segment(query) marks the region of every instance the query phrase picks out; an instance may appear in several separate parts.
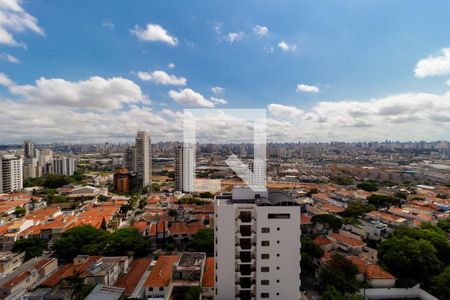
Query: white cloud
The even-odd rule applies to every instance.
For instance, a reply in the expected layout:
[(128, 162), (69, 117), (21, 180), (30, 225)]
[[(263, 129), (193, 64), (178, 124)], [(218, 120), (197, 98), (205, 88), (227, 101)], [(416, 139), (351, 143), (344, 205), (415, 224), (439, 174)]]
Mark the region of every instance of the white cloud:
[(228, 101), (224, 99), (220, 98), (212, 97), (210, 99), (213, 103), (218, 104), (228, 104)]
[(183, 105), (202, 107), (208, 107), (210, 108), (215, 107), (214, 103), (204, 98), (204, 96), (188, 88), (178, 91), (172, 90), (168, 93), (171, 98), (176, 102)]
[(115, 27), (113, 22), (109, 20), (104, 20), (101, 25), (104, 27), (108, 28), (109, 29), (114, 29), (114, 27)]
[(265, 26), (257, 25), (253, 27), (253, 30), (255, 34), (259, 37), (262, 37), (268, 34), (269, 33), (269, 29)]
[(14, 37), (14, 33), (23, 33), (27, 31), (31, 31), (40, 35), (44, 35), (44, 30), (37, 25), (37, 19), (32, 16), (25, 11), (21, 6), (21, 0), (0, 0), (0, 44), (5, 44), (11, 46), (19, 46), (24, 44), (16, 41)]
[(308, 93), (319, 93), (320, 91), (320, 90), (317, 86), (302, 84), (298, 84), (296, 90), (297, 92)]
[(219, 94), (223, 93), (225, 89), (223, 87), (217, 86), (212, 88), (211, 89), (214, 94)]
[(445, 75), (450, 74), (450, 48), (441, 49), (441, 55), (437, 56), (430, 55), (426, 58), (422, 59), (418, 62), (414, 71), (415, 73), (415, 77), (422, 78), (432, 76), (441, 75)]
[(86, 80), (82, 80), (75, 82), (67, 81), (63, 79), (51, 79), (41, 78), (36, 81), (35, 85), (9, 85), (9, 89), (12, 94), (22, 96), (24, 101), (30, 104), (61, 106), (73, 107), (79, 109), (108, 110), (116, 110), (121, 108), (125, 105), (135, 104), (148, 102), (147, 98), (142, 92), (139, 86), (130, 80), (119, 77), (115, 77), (107, 79), (97, 76), (93, 76)]
[(288, 43), (284, 41), (280, 41), (282, 42), (278, 43), (278, 47), (284, 52), (291, 52), (295, 51), (297, 47), (296, 44), (288, 44)]
[(234, 43), (234, 42), (242, 40), (245, 36), (245, 33), (241, 31), (239, 32), (231, 32), (226, 35), (225, 40), (229, 42), (230, 43)]
[(167, 67), (170, 69), (171, 69), (175, 68), (175, 64), (171, 63), (169, 63)]
[(450, 80), (449, 80), (445, 83), (448, 85), (450, 85)]
[(158, 24), (152, 24), (148, 23), (145, 28), (143, 28), (137, 25), (131, 31), (132, 34), (136, 36), (138, 40), (152, 42), (163, 42), (175, 47), (178, 43), (178, 39), (176, 37), (172, 36), (162, 27)]
[(15, 83), (5, 74), (4, 73), (0, 73), (0, 85), (8, 87), (14, 85)]
[(174, 75), (170, 75), (165, 72), (161, 70), (155, 70), (157, 71), (149, 72), (137, 72), (138, 77), (142, 80), (146, 81), (150, 81), (153, 82), (157, 84), (168, 85), (174, 85), (185, 86), (187, 82), (187, 79), (183, 77), (177, 77)]
[(15, 57), (9, 54), (5, 53), (0, 53), (0, 61), (3, 61), (11, 63), (19, 63), (20, 61)]
[(275, 116), (287, 117), (296, 118), (304, 114), (304, 111), (298, 108), (291, 106), (290, 106), (283, 105), (281, 104), (272, 103), (267, 106), (269, 112)]

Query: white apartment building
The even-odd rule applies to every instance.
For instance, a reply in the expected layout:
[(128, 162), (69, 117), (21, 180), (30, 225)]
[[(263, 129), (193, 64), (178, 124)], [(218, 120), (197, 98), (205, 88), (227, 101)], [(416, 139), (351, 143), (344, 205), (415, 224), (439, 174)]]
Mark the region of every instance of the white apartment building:
[(255, 192), (247, 187), (235, 187), (231, 193), (225, 193), (216, 197), (215, 206), (215, 247), (216, 275), (215, 280), (216, 292), (215, 299), (221, 300), (228, 299), (300, 299), (300, 234), (300, 208), (289, 195), (281, 191), (275, 191)]
[(23, 188), (23, 163), (22, 159), (14, 156), (4, 156), (0, 158), (0, 193), (10, 193)]
[(57, 158), (53, 159), (52, 174), (62, 175), (69, 176), (73, 175), (76, 169), (76, 161), (74, 158), (68, 157), (63, 157), (61, 158)]
[(144, 131), (138, 131), (136, 138), (134, 150), (135, 152), (135, 161), (137, 178), (139, 182), (142, 186), (146, 186), (151, 184), (152, 165), (151, 156), (151, 141), (148, 132)]
[(195, 161), (195, 155), (193, 147), (190, 145), (183, 145), (175, 147), (175, 185), (176, 191), (188, 192), (192, 192), (194, 189), (194, 183)]

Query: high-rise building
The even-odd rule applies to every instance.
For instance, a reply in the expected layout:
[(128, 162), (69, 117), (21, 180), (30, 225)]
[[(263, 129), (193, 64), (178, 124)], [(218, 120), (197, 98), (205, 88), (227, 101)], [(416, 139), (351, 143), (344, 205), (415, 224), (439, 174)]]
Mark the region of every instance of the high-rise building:
[(53, 174), (69, 176), (73, 175), (76, 170), (76, 162), (74, 158), (68, 157), (60, 157), (62, 158), (57, 158), (53, 159), (53, 164), (51, 172)]
[(34, 146), (32, 142), (33, 141), (27, 140), (25, 141), (24, 142), (24, 155), (26, 158), (30, 158), (34, 157)]
[(39, 160), (36, 158), (25, 158), (23, 161), (23, 177), (24, 179), (38, 177), (42, 175), (42, 168), (39, 163)]
[(194, 174), (195, 168), (194, 163), (195, 159), (193, 147), (189, 145), (183, 145), (175, 147), (175, 185), (176, 191), (188, 192), (192, 192), (194, 189)]
[(23, 177), (22, 173), (23, 169), (23, 163), (22, 159), (14, 156), (4, 156), (0, 158), (0, 193), (10, 193), (23, 188)]
[(131, 146), (127, 148), (124, 153), (124, 167), (128, 169), (131, 172), (136, 172), (136, 154), (134, 146)]
[(148, 132), (144, 131), (138, 131), (136, 138), (135, 147), (134, 146), (135, 152), (136, 170), (135, 170), (138, 182), (142, 186), (147, 186), (151, 184), (152, 163), (151, 158), (151, 141)]
[(300, 299), (300, 208), (287, 193), (276, 191), (255, 192), (247, 187), (235, 187), (231, 193), (225, 193), (216, 197), (215, 204), (215, 250), (216, 272), (215, 283), (217, 299)]

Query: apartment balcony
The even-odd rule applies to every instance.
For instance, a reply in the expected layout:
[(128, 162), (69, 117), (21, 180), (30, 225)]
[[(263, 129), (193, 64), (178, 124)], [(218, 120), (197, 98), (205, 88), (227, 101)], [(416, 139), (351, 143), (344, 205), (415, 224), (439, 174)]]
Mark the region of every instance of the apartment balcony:
[(245, 225), (253, 225), (255, 224), (255, 220), (257, 219), (253, 218), (252, 218), (248, 221), (242, 221), (242, 220), (238, 218), (237, 220), (236, 218), (236, 223), (238, 226)]
[(240, 290), (253, 290), (256, 286), (256, 281), (254, 278), (248, 277), (240, 277), (239, 279), (235, 281), (235, 283)]
[(238, 264), (243, 263), (243, 264), (247, 263), (252, 263), (252, 260), (256, 259), (256, 255), (251, 252), (252, 251), (240, 251), (235, 255), (235, 259), (238, 260)]
[(236, 234), (240, 235), (239, 234), (243, 237), (247, 237), (251, 236), (251, 235), (256, 233), (252, 225), (239, 225), (236, 232)]
[(251, 300), (256, 299), (256, 295), (253, 291), (245, 290), (237, 290), (235, 296), (237, 300)]
[(242, 249), (251, 249), (254, 247), (256, 247), (256, 240), (255, 238), (247, 237), (245, 238), (236, 238), (235, 241), (235, 247), (239, 247)]

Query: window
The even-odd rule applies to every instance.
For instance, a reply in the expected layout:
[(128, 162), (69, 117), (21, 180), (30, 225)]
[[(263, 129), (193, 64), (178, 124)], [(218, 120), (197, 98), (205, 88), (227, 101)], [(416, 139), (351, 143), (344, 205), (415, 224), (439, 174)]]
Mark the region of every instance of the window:
[(269, 293), (261, 293), (261, 298), (269, 298)]
[(277, 231), (280, 231), (280, 227), (277, 227)]
[(261, 254), (261, 259), (269, 259), (270, 257), (270, 255), (268, 254), (263, 254), (265, 253)]
[(277, 291), (276, 295), (279, 296), (279, 293)]
[(290, 219), (290, 214), (288, 213), (269, 213), (268, 215), (268, 219)]
[(281, 254), (277, 253), (277, 257), (280, 257), (280, 255)]
[(280, 281), (281, 280), (277, 279), (276, 282), (279, 283)]
[(164, 287), (160, 287), (159, 290), (159, 291), (163, 291), (164, 289)]
[(268, 267), (261, 267), (261, 272), (270, 272), (270, 268)]
[(279, 242), (281, 241), (277, 240), (277, 244), (281, 243)]
[(270, 245), (270, 241), (262, 241), (261, 244), (261, 246), (269, 246)]
[(277, 266), (276, 269), (279, 270), (280, 268), (281, 267)]
[(149, 291), (153, 291), (153, 288), (151, 287), (150, 286)]
[(269, 280), (261, 280), (261, 285), (269, 285)]
[(261, 227), (261, 232), (264, 233), (270, 233), (270, 228), (268, 227), (263, 227), (262, 229)]

